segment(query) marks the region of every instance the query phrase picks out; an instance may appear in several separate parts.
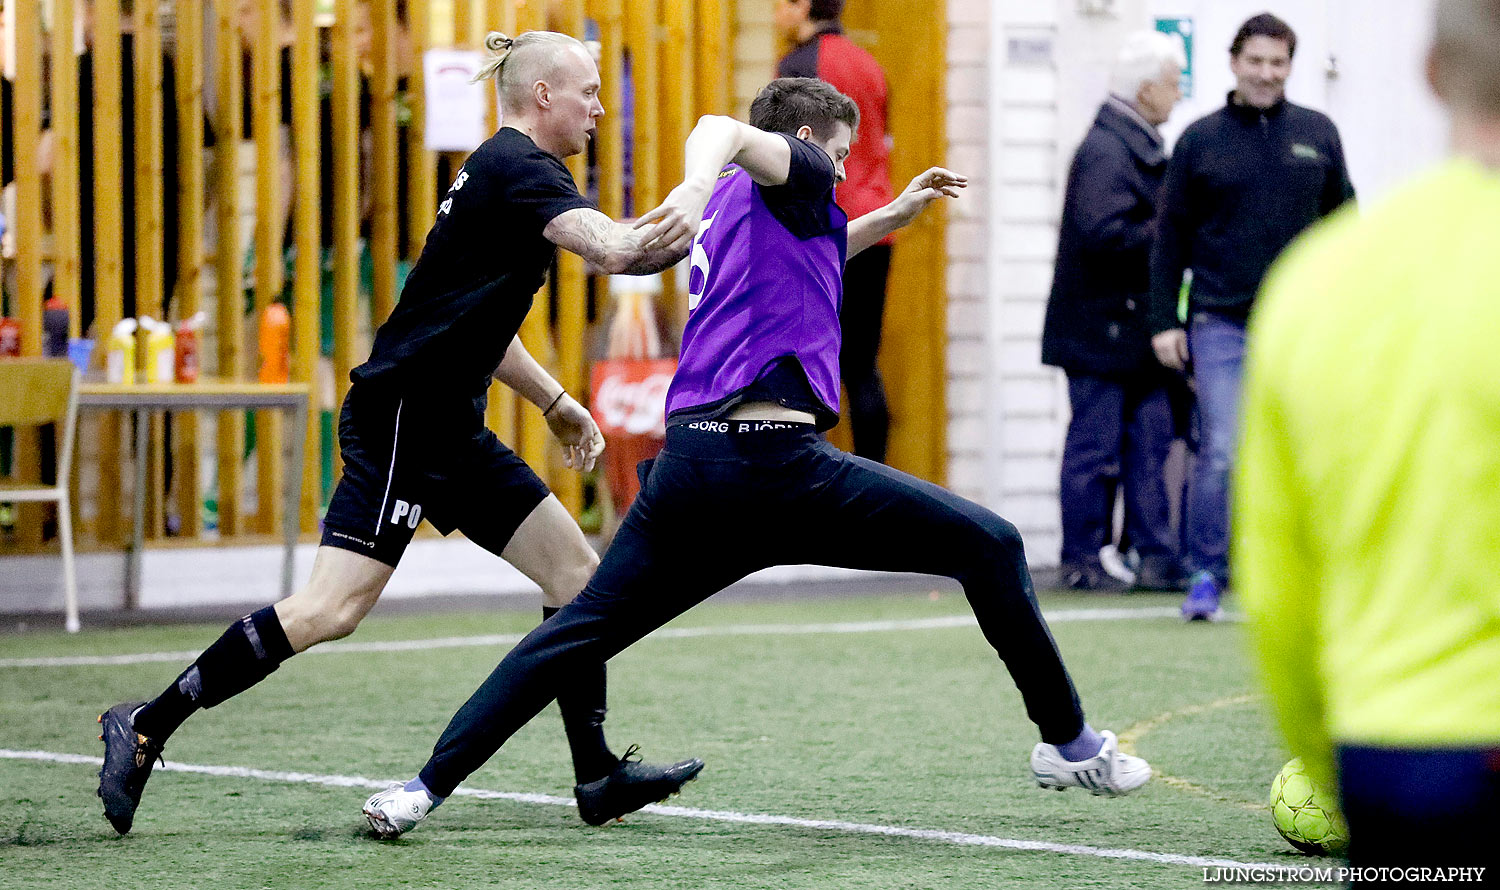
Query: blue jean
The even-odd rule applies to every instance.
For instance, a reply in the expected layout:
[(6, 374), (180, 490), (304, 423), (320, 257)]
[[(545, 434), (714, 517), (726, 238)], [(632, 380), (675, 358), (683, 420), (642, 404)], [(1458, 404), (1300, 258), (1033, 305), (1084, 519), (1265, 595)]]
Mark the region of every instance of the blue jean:
[(1125, 500), (1125, 538), (1144, 556), (1175, 558), (1176, 551), (1171, 534), (1164, 466), (1173, 438), (1173, 417), (1165, 377), (1145, 376), (1123, 379), (1069, 373), (1068, 380), (1072, 417), (1066, 437), (1061, 465), (1062, 560), (1067, 564), (1096, 560), (1101, 547), (1114, 539), (1112, 525), (1116, 480), (1123, 485)]
[(1190, 570), (1211, 572), (1222, 584), (1228, 579), (1229, 524), (1229, 481), (1238, 432), (1239, 408), (1246, 330), (1243, 322), (1206, 312), (1194, 312), (1187, 333), (1200, 420), (1200, 441), (1186, 513), (1186, 563)]

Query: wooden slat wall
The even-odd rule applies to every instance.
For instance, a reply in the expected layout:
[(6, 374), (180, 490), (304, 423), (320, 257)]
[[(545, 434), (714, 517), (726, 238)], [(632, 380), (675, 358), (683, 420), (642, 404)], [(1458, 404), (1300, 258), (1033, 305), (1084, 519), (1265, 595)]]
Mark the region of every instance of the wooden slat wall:
[[(134, 109), (135, 229), (134, 236), (136, 317), (147, 316), (163, 321), (164, 233), (165, 222), (163, 212), (164, 185), (162, 117), (164, 112), (161, 19), (158, 4), (144, 1), (134, 8), (133, 70), (134, 74)], [(158, 539), (164, 532), (165, 443), (163, 414), (151, 415), (151, 434), (146, 455), (137, 454), (134, 459), (148, 461), (146, 504), (146, 536)], [(144, 335), (137, 342), (137, 367), (144, 367)]]
[[(586, 404), (585, 356), (587, 313), (587, 283), (583, 259), (567, 251), (559, 251), (557, 292), (558, 308), (556, 332), (557, 356), (556, 377), (567, 391)], [(556, 460), (552, 479), (554, 491), (563, 505), (575, 515), (583, 508), (583, 495), (580, 474)], [(584, 36), (585, 0), (562, 0), (555, 7), (561, 15), (559, 20), (551, 23), (553, 28), (582, 40)], [(581, 191), (587, 188), (587, 153), (567, 159), (567, 165)]]
[(453, 0), (453, 46), (463, 48), (472, 48), (475, 44), (475, 32), (476, 26), (474, 12), (474, 5), (477, 0)]
[[(235, 4), (220, 1), (214, 5), (217, 59), (215, 69), (216, 103), (213, 128), (216, 135), (215, 170), (216, 232), (215, 272), (217, 303), (218, 376), (229, 379), (242, 379), (247, 368), (242, 354), (244, 309), (240, 222), (239, 144), (242, 126), (241, 41), (237, 25)], [(221, 536), (230, 537), (245, 531), (241, 521), (242, 463), (245, 429), (243, 412), (221, 412), (217, 424), (217, 524)]]
[(590, 11), (600, 29), (601, 45), (600, 69), (605, 117), (600, 121), (598, 149), (600, 204), (601, 211), (615, 220), (624, 216), (624, 185), (623, 178), (624, 152), (623, 128), (624, 52), (624, 0), (593, 0)]
[(74, 8), (71, 3), (53, 2), (52, 7), (51, 53), (52, 129), (54, 152), (50, 206), (54, 238), (53, 261), (53, 296), (62, 300), (69, 310), (69, 337), (78, 336), (80, 312), (80, 238), (79, 202), (77, 189), (79, 156), (78, 133), (78, 91), (77, 58), (73, 50)]
[(318, 36), (311, 3), (293, 3), (292, 85), (292, 142), (295, 148), (295, 189), (294, 218), (295, 247), (292, 380), (312, 384), (304, 441), (303, 484), (299, 500), (299, 525), (304, 530), (316, 529), (321, 501), (320, 482), (321, 406), (318, 370), (321, 353), (321, 186), (319, 164), (320, 145), (318, 79)]
[[(663, 36), (660, 47), (658, 91), (656, 95), (659, 103), (658, 201), (682, 180), (684, 173), (684, 142), (691, 128), (694, 107), (692, 27), (693, 0), (658, 0)], [(679, 292), (677, 274), (669, 272), (662, 275), (661, 303), (657, 310), (667, 318), (673, 331), (680, 331), (686, 325), (686, 294)], [(638, 208), (638, 213), (650, 209), (654, 202)]]
[[(888, 288), (880, 363), (892, 414), (888, 459), (892, 465), (941, 484), (946, 474), (946, 293), (945, 202), (940, 202), (898, 236)], [(863, 41), (888, 74), (890, 85), (888, 117), (894, 142), (890, 169), (897, 190), (929, 166), (943, 162), (946, 150), (945, 101), (945, 7), (915, 0), (850, 0), (843, 19), (850, 33)]]
[[(364, 359), (359, 247), (361, 188), (369, 187), (372, 327), (388, 316), (398, 295), (397, 261), (415, 261), (435, 213), (437, 158), (425, 149), (421, 54), (428, 46), (475, 45), (492, 28), (512, 35), (548, 27), (584, 38), (589, 17), (599, 31), (606, 117), (601, 121), (596, 173), (602, 210), (616, 218), (624, 216), (623, 58), (631, 52), (635, 95), (634, 213), (645, 212), (681, 179), (682, 141), (698, 114), (730, 111), (731, 0), (409, 0), (406, 22), (414, 49), (406, 88), (414, 117), (403, 146), (395, 113), (400, 26), (394, 0), (372, 0), (369, 58), (372, 152), (360, 157), (360, 66), (355, 43), (357, 0), (337, 0), (325, 41), (311, 3), (293, 2), (290, 25), (281, 19), (279, 0), (253, 0), (258, 25), (242, 44), (238, 3), (176, 0), (168, 7), (138, 2), (133, 22), (133, 146), (121, 143), (122, 69), (120, 0), (93, 0), (94, 192), (120, 195), (125, 162), (132, 165), (137, 202), (96, 202), (94, 294), (80, 295), (76, 190), (76, 68), (67, 3), (60, 3), (57, 30), (43, 34), (40, 0), (12, 0), (17, 35), (16, 146), (18, 181), (16, 309), (28, 353), (40, 348), (44, 199), (53, 208), (55, 290), (70, 307), (74, 335), (80, 333), (82, 299), (91, 295), (95, 310), (91, 332), (102, 344), (122, 314), (123, 287), (132, 286), (137, 313), (179, 322), (200, 309), (205, 286), (214, 289), (213, 325), (205, 339), (217, 347), (204, 373), (232, 379), (254, 379), (260, 359), (255, 333), (266, 306), (283, 295), (286, 204), (292, 205), (292, 376), (297, 381), (320, 381), (323, 200), (331, 204), (334, 404), (310, 406), (299, 518), (304, 531), (315, 531), (319, 510), (320, 411), (341, 403), (352, 367)], [(175, 420), (173, 508), (187, 537), (202, 534), (197, 464), (205, 444), (216, 453), (220, 536), (230, 539), (279, 527), (282, 444), (279, 415), (258, 417), (257, 510), (248, 517), (243, 502), (244, 414), (228, 411), (218, 418), (216, 442), (200, 442), (197, 419), (187, 414)], [(588, 277), (582, 260), (564, 252), (555, 279), (538, 297), (521, 335), (535, 356), (578, 398), (587, 399)], [(501, 387), (489, 415), (498, 432), (554, 486), (569, 509), (580, 510), (584, 496), (579, 475), (563, 468), (540, 411)], [(124, 540), (127, 494), (120, 470), (121, 421), (116, 415), (99, 417), (96, 534), (106, 544)], [(46, 40), (53, 43), (51, 103), (58, 131), (54, 191), (49, 197), (25, 170), (36, 154), (43, 100), (40, 67)], [(153, 421), (150, 535), (162, 534), (166, 510), (162, 424)], [(242, 218), (241, 110), (248, 104), (254, 163), (254, 216)], [(176, 285), (166, 308), (161, 290), (166, 234), (178, 240)], [(245, 225), (251, 225), (255, 252), (252, 315), (245, 307)], [(282, 92), (290, 91), (292, 181), (284, 181)], [(330, 48), (331, 96), (320, 100), (320, 51)], [(163, 46), (170, 46), (176, 93), (162, 94)], [(406, 151), (408, 201), (397, 204), (398, 152)], [(286, 27), (292, 33), (290, 81), (282, 82), (281, 50)], [(170, 113), (179, 150), (164, 158), (163, 120)], [(204, 111), (215, 138), (212, 167), (205, 172)], [(164, 234), (163, 197), (177, 205), (177, 229)], [(582, 156), (567, 161), (581, 189), (591, 175)], [(203, 268), (207, 228), (216, 231), (212, 273)], [(175, 164), (177, 191), (163, 196), (166, 162)], [(123, 281), (123, 251), (132, 250), (137, 274)], [(134, 238), (124, 244), (124, 212), (133, 213)], [(328, 101), (332, 119), (326, 135), (319, 101)], [(398, 214), (405, 214), (410, 237), (399, 242)], [(241, 62), (248, 53), (252, 70), (246, 83)]]
[[(39, 355), (41, 346), (43, 272), (41, 263), (43, 190), (41, 177), (32, 162), (37, 158), (40, 140), (42, 100), (41, 86), (42, 40), (41, 6), (37, 0), (18, 0), (14, 7), (18, 37), (17, 46), (14, 126), (17, 200), (17, 287), (14, 311), (20, 325), (22, 355)], [(36, 430), (22, 428), (15, 436), (12, 472), (16, 479), (31, 481), (39, 479), (40, 465)], [(41, 512), (37, 505), (19, 505), (17, 515), (19, 544), (33, 549), (41, 544)]]
[(39, 0), (18, 0), (11, 6), (17, 31), (14, 98), (14, 155), (16, 166), (16, 216), (15, 225), (17, 250), (15, 307), (13, 311), (20, 325), (22, 355), (39, 355), (41, 346), (43, 271), (42, 265), (43, 229), (42, 204), (44, 198), (42, 178), (35, 164), (39, 154), (42, 113), (42, 35), (41, 6)]
[[(175, 108), (178, 138), (178, 228), (175, 234), (179, 248), (174, 301), (175, 317), (185, 320), (200, 310), (202, 285), (205, 169), (203, 150), (203, 31), (205, 10), (201, 0), (175, 0)], [(201, 495), (198, 472), (198, 415), (186, 412), (176, 417), (174, 460), (174, 481), (181, 536), (196, 537), (201, 533)]]
[[(78, 191), (80, 154), (78, 61), (73, 45), (75, 7), (71, 4), (53, 2), (51, 35), (52, 130), (54, 143), (50, 203), (53, 234), (53, 296), (61, 300), (68, 310), (68, 338), (80, 337), (81, 297), (80, 203)], [(77, 464), (68, 483), (73, 493), (71, 510), (75, 528), (80, 526)]]
[(371, 203), (371, 252), (373, 263), (373, 294), (372, 325), (378, 326), (390, 315), (396, 300), (396, 269), (398, 255), (397, 190), (398, 150), (396, 115), (396, 40), (397, 22), (394, 2), (375, 2), (370, 4), (370, 16), (373, 35), (370, 116), (373, 139), (373, 193)]
[[(337, 0), (335, 7), (336, 20), (332, 30), (332, 116), (333, 168), (334, 326), (334, 369), (337, 404), (341, 405), (349, 387), (349, 372), (363, 357), (355, 354), (358, 333), (359, 235), (358, 200), (359, 152), (358, 86), (353, 27), (356, 0)], [(335, 468), (342, 467), (335, 450)]]
[(412, 69), (409, 73), (407, 93), (411, 110), (407, 147), (408, 169), (408, 240), (405, 248), (406, 256), (414, 260), (420, 253), (427, 231), (435, 216), (437, 203), (436, 188), (436, 156), (425, 148), (426, 112), (424, 68), (422, 62), (426, 49), (433, 45), (433, 19), (428, 0), (407, 0), (407, 30), (410, 36)]
[[(253, 101), (252, 128), (256, 159), (255, 272), (254, 303), (257, 334), (269, 304), (280, 301), (284, 282), (283, 235), (281, 96), (280, 35), (282, 24), (278, 0), (256, 0), (259, 6), (252, 58)], [(283, 503), (278, 491), (283, 469), (283, 418), (280, 412), (260, 411), (255, 414), (257, 477), (256, 530), (268, 536), (281, 527)]]
[(660, 109), (656, 98), (659, 94), (659, 41), (657, 32), (658, 0), (626, 0), (626, 44), (630, 50), (634, 93), (633, 112), (633, 215), (638, 216), (655, 207), (661, 196), (658, 177), (660, 169)]
[[(93, 120), (93, 179), (96, 195), (117, 195), (122, 193), (122, 140), (120, 62), (121, 55), (119, 0), (95, 0), (92, 51), (92, 84), (96, 111)], [(123, 208), (118, 201), (96, 200), (94, 204), (94, 340), (102, 345), (123, 314)], [(98, 451), (98, 488), (95, 532), (100, 541), (107, 544), (123, 543), (125, 528), (120, 519), (122, 414), (110, 413), (99, 416)]]
[(733, 6), (729, 0), (697, 0), (694, 36), (695, 100), (694, 117), (710, 114), (731, 114), (732, 86), (733, 67), (723, 62), (733, 57)]

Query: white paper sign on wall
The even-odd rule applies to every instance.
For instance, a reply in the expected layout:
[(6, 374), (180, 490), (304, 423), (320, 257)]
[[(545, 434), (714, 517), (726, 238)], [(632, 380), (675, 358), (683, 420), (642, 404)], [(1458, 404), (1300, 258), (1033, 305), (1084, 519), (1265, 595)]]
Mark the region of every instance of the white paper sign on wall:
[(485, 103), (493, 97), (493, 82), (470, 83), (483, 63), (482, 54), (476, 51), (447, 49), (430, 49), (424, 55), (426, 113), (426, 149), (434, 151), (472, 151), (485, 139)]

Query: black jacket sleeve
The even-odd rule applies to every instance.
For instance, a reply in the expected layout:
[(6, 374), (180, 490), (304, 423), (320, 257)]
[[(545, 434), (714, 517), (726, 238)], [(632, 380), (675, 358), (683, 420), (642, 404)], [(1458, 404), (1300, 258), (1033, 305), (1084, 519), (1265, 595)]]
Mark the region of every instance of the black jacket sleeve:
[(1348, 172), (1340, 138), (1337, 130), (1330, 120), (1328, 124), (1329, 132), (1329, 149), (1331, 165), (1320, 200), (1320, 213), (1325, 216), (1331, 213), (1345, 203), (1355, 199), (1355, 192)]
[(1106, 143), (1089, 139), (1082, 145), (1073, 162), (1063, 213), (1076, 222), (1081, 238), (1080, 242), (1094, 258), (1106, 258), (1113, 261), (1127, 261), (1133, 257), (1143, 264), (1152, 241), (1152, 220), (1134, 218), (1132, 212), (1141, 205), (1141, 196), (1136, 193), (1131, 176), (1132, 164), (1125, 147), (1117, 142)]
[(1192, 173), (1193, 141), (1189, 133), (1180, 139), (1168, 165), (1166, 178), (1155, 222), (1155, 237), (1150, 256), (1150, 285), (1148, 300), (1147, 327), (1152, 335), (1182, 326), (1177, 311), (1183, 275), (1191, 260), (1190, 249), (1191, 228), (1189, 214), (1188, 188)]

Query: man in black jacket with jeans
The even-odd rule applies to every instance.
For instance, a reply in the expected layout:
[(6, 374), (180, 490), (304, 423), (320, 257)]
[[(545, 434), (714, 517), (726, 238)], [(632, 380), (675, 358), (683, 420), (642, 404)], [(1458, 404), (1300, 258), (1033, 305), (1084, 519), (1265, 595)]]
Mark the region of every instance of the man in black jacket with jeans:
[(1137, 585), (1150, 588), (1176, 587), (1180, 573), (1170, 531), (1163, 465), (1174, 435), (1165, 372), (1153, 356), (1146, 320), (1148, 268), (1157, 198), (1168, 165), (1157, 126), (1165, 122), (1178, 99), (1182, 53), (1168, 36), (1148, 30), (1131, 35), (1118, 54), (1109, 95), (1074, 158), (1068, 178), (1055, 272), (1042, 341), (1042, 360), (1067, 372), (1072, 416), (1063, 453), (1060, 484), (1063, 580), (1072, 589), (1118, 590), (1125, 585), (1102, 571), (1099, 550), (1114, 539), (1112, 526), (1116, 481), (1124, 482), (1125, 535), (1143, 557)]
[[(1200, 446), (1186, 510), (1186, 562), (1195, 575), (1181, 611), (1188, 621), (1218, 618), (1220, 593), (1228, 581), (1229, 504), (1228, 479), (1233, 459), (1246, 323), (1263, 276), (1280, 252), (1304, 229), (1354, 197), (1337, 129), (1325, 114), (1285, 101), (1285, 87), (1296, 45), (1295, 32), (1281, 19), (1265, 12), (1244, 22), (1229, 47), (1236, 84), (1224, 107), (1191, 124), (1179, 140), (1168, 168), (1151, 261), (1149, 322), (1153, 348), (1162, 364), (1180, 370), (1190, 363), (1200, 418)], [(1178, 297), (1185, 269), (1192, 269), (1188, 325), (1185, 330), (1177, 315)]]

